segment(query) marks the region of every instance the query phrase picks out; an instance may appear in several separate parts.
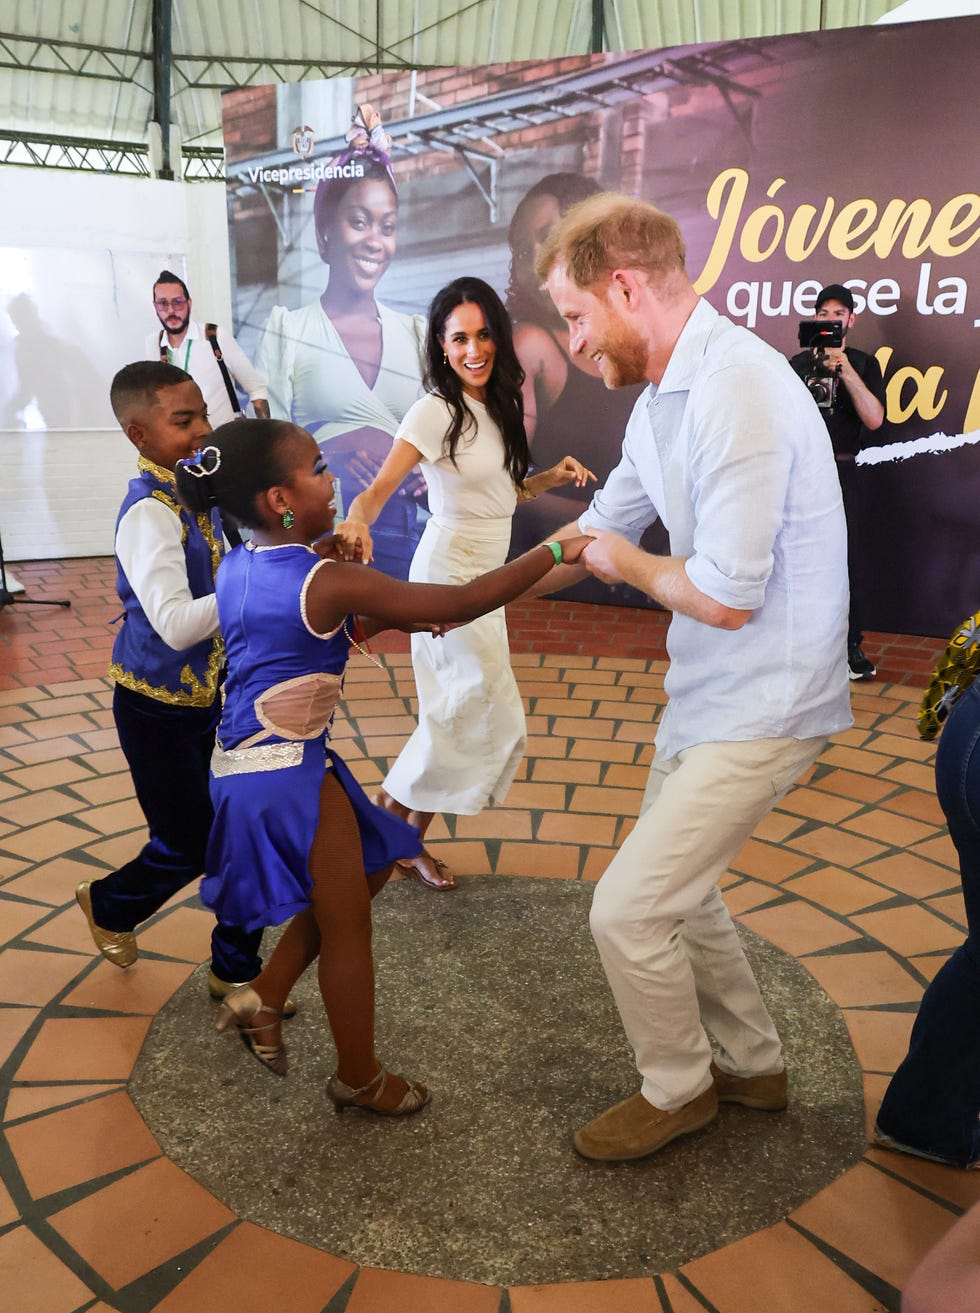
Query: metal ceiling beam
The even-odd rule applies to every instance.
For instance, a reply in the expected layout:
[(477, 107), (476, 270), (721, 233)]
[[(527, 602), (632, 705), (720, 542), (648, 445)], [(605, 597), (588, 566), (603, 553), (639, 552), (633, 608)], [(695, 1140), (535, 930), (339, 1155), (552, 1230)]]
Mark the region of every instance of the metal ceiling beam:
[(146, 177), (150, 176), (147, 147), (144, 143), (136, 144), (94, 139), (71, 139), (58, 136), (0, 131), (0, 163), (104, 173), (119, 173)]
[[(85, 172), (112, 173), (144, 177), (151, 177), (148, 148), (147, 144), (15, 132), (0, 130), (0, 164), (55, 168)], [(224, 153), (222, 148), (183, 146), (183, 181), (224, 181)]]
[[(387, 48), (377, 47), (358, 61), (330, 59), (248, 56), (237, 53), (203, 55), (171, 51), (171, 75), (178, 89), (220, 90), (251, 85), (331, 77), (367, 71), (439, 67), (435, 65), (418, 64), (391, 52), (390, 58), (379, 58), (378, 52)], [(0, 32), (0, 69), (118, 82), (131, 82), (150, 93), (148, 68), (146, 85), (138, 78), (141, 71), (153, 62), (153, 54), (143, 50), (103, 46)]]
[(592, 15), (590, 49), (591, 53), (602, 53), (603, 49), (604, 23), (604, 0), (592, 0)]
[(172, 0), (153, 0), (151, 25), (153, 49), (153, 120), (159, 127), (161, 138), (161, 159), (159, 177), (165, 180), (173, 180), (174, 174), (171, 162), (170, 144), (171, 110), (172, 22)]
[(19, 34), (0, 32), (0, 68), (112, 81), (129, 80), (134, 78), (138, 65), (147, 59), (144, 51), (38, 37), (29, 37)]

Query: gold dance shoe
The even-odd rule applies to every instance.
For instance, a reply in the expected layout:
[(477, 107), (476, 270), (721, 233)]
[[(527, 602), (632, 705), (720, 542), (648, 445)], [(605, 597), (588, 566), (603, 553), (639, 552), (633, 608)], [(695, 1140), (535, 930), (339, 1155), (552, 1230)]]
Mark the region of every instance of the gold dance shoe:
[[(263, 1045), (256, 1040), (255, 1036), (277, 1025), (283, 1016), (281, 1010), (265, 1005), (251, 985), (243, 985), (223, 999), (221, 1014), (216, 1024), (216, 1030), (223, 1032), (234, 1026), (246, 1047), (258, 1061), (279, 1076), (285, 1076), (288, 1069), (287, 1053), (284, 1045)], [(274, 1019), (266, 1024), (252, 1024), (260, 1013), (269, 1013)]]
[[(407, 1082), (408, 1087), (401, 1101), (393, 1108), (380, 1107), (379, 1102), (390, 1074), (382, 1067), (373, 1080), (357, 1090), (343, 1083), (335, 1073), (327, 1084), (327, 1094), (333, 1103), (338, 1114), (350, 1107), (386, 1116), (400, 1116), (409, 1115), (419, 1111), (428, 1103), (430, 1096), (428, 1089), (422, 1082)], [(361, 1097), (373, 1090), (374, 1094), (367, 1098)]]
[[(223, 1001), (230, 993), (254, 982), (249, 981), (245, 982), (229, 982), (222, 979), (215, 974), (213, 970), (209, 970), (207, 982), (209, 996), (216, 1001)], [(297, 1005), (292, 998), (288, 996), (282, 1010), (282, 1018), (289, 1019), (296, 1015)]]
[(97, 926), (93, 916), (90, 887), (92, 881), (85, 881), (78, 885), (75, 892), (76, 899), (86, 918), (92, 938), (101, 955), (109, 962), (121, 968), (129, 967), (138, 959), (138, 947), (133, 931), (113, 932)]

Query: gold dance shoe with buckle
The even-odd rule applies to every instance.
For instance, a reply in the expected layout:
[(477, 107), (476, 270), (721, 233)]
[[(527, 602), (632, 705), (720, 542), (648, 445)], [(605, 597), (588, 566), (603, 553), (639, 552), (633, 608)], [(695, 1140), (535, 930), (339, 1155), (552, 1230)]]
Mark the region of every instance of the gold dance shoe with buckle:
[(138, 947), (133, 931), (112, 932), (97, 925), (94, 919), (91, 898), (91, 881), (85, 881), (78, 885), (75, 892), (76, 901), (85, 915), (92, 938), (101, 955), (109, 962), (121, 968), (129, 967), (138, 959)]
[[(327, 1093), (339, 1115), (348, 1107), (392, 1117), (409, 1115), (419, 1111), (428, 1103), (430, 1096), (428, 1089), (423, 1082), (409, 1082), (406, 1077), (407, 1090), (397, 1105), (392, 1108), (381, 1106), (379, 1102), (391, 1074), (381, 1067), (375, 1078), (357, 1090), (343, 1083), (336, 1074), (331, 1077), (327, 1086)], [(371, 1092), (370, 1097), (364, 1098)]]
[[(285, 1076), (288, 1069), (287, 1051), (281, 1043), (274, 1045), (259, 1044), (255, 1036), (276, 1026), (282, 1018), (282, 1011), (265, 1004), (250, 985), (245, 985), (226, 996), (223, 1001), (221, 1014), (216, 1024), (216, 1030), (223, 1032), (234, 1026), (246, 1047), (257, 1060), (277, 1075)], [(263, 1024), (254, 1024), (258, 1016), (263, 1013), (271, 1014), (272, 1020)]]

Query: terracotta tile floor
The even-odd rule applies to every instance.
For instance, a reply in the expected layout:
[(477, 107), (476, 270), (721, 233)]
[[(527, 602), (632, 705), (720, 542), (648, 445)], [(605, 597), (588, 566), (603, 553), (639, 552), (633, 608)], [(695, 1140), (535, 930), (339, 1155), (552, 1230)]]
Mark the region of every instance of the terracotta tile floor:
[[(259, 1313), (286, 1308), (297, 1313), (499, 1313), (823, 1313), (898, 1309), (898, 1291), (916, 1260), (980, 1194), (980, 1177), (870, 1149), (863, 1161), (778, 1224), (655, 1278), (496, 1289), (462, 1282), (363, 1268), (241, 1221), (165, 1157), (129, 1099), (124, 1085), (154, 1014), (208, 952), (208, 916), (179, 897), (141, 935), (140, 972), (124, 975), (96, 957), (71, 894), (77, 881), (127, 858), (141, 840), (141, 822), (111, 724), (106, 666), (116, 602), (111, 561), (17, 563), (27, 599), (68, 598), (71, 609), (14, 605), (0, 613), (0, 1092), (4, 1123), (0, 1159), (0, 1302), (17, 1313)], [(904, 1046), (921, 990), (963, 933), (955, 860), (931, 787), (932, 747), (918, 740), (911, 714), (942, 641), (875, 634), (865, 644), (880, 665), (877, 681), (852, 687), (856, 726), (829, 746), (812, 777), (761, 824), (722, 883), (741, 921), (798, 957), (842, 1010), (864, 1073), (869, 1122)], [(441, 822), (433, 837), (461, 871), (596, 880), (635, 816), (663, 694), (665, 616), (542, 600), (511, 609), (514, 661), (529, 710), (530, 753), (504, 806), (475, 817)], [(385, 669), (353, 660), (337, 739), (362, 784), (376, 784), (412, 726), (413, 690), (406, 640), (396, 635), (380, 642)]]

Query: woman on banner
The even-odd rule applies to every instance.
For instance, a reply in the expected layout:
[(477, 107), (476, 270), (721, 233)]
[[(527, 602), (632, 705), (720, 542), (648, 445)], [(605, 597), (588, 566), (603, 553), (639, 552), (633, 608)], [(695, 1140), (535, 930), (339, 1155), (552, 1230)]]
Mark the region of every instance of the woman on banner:
[[(606, 390), (592, 361), (569, 353), (569, 331), (534, 273), (534, 261), (552, 227), (571, 207), (602, 190), (594, 180), (576, 172), (558, 172), (544, 176), (527, 191), (515, 209), (507, 236), (512, 258), (505, 304), (514, 325), (514, 346), (525, 375), (523, 390), (525, 422), (533, 468), (548, 468), (573, 441), (602, 483), (618, 462), (627, 421), (641, 387)], [(588, 507), (590, 496), (571, 483), (538, 500), (534, 508), (515, 517), (512, 550), (523, 550)], [(583, 582), (572, 596), (610, 602), (610, 588), (591, 579)]]
[[(351, 545), (375, 522), (393, 491), (421, 461), (433, 511), (411, 564), (411, 581), (462, 584), (502, 564), (507, 556), (516, 503), (564, 485), (582, 487), (595, 476), (570, 455), (530, 478), (521, 389), (524, 375), (514, 350), (510, 322), (497, 292), (481, 279), (464, 276), (439, 291), (430, 306), (425, 341), (424, 397), (412, 406), (398, 430), (391, 451), (371, 485), (355, 499), (338, 531)], [(423, 839), (437, 811), (471, 816), (505, 795), (526, 749), (526, 728), (522, 701), (511, 666), (503, 608), (431, 642), (429, 635), (412, 634), (412, 658), (418, 697), (418, 726), (392, 767), (375, 802), (415, 825)], [(452, 871), (424, 848), (420, 856), (398, 862), (404, 874), (440, 891), (456, 887)]]
[[(356, 110), (348, 135), (348, 149), (335, 160), (331, 176), (319, 181), (314, 202), (314, 222), (319, 255), (329, 269), (328, 286), (317, 300), (295, 311), (276, 306), (269, 316), (258, 350), (259, 367), (269, 380), (269, 402), (273, 417), (291, 420), (313, 433), (337, 477), (343, 506), (348, 506), (379, 470), (402, 418), (420, 394), (423, 317), (399, 313), (375, 299), (377, 286), (394, 257), (397, 243), (398, 199), (390, 161), (390, 142), (375, 108), (366, 103)], [(424, 485), (417, 475), (408, 477), (395, 492), (374, 530), (374, 560), (380, 569), (404, 580), (424, 521)]]

